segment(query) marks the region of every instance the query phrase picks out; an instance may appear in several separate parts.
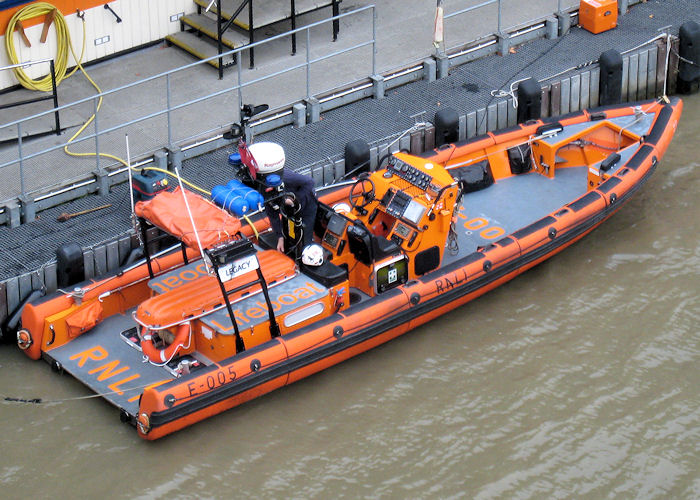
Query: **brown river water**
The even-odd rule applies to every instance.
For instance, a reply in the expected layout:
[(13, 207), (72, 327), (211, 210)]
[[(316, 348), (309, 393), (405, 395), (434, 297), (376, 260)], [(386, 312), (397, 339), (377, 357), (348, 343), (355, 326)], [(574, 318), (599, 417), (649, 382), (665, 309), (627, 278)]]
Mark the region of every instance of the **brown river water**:
[(118, 411), (100, 399), (80, 399), (91, 393), (71, 377), (54, 374), (46, 363), (30, 361), (13, 346), (0, 346), (0, 395), (67, 401), (47, 404), (0, 403), (0, 497), (5, 498), (233, 498), (257, 496), (263, 498), (592, 498), (700, 498), (700, 152), (700, 95), (685, 98), (685, 112), (673, 143), (648, 184), (610, 220), (574, 246), (491, 293), (385, 345), (331, 369), (156, 442), (141, 441), (132, 427), (119, 423)]

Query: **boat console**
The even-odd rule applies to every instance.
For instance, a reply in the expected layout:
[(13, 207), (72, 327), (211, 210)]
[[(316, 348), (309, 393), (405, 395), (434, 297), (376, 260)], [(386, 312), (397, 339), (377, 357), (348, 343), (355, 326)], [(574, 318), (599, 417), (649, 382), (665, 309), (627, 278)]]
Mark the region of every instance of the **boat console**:
[[(459, 189), (458, 184), (454, 179), (443, 167), (417, 157), (397, 153), (390, 161), (385, 170), (373, 173), (370, 178), (375, 188), (374, 195), (367, 205), (367, 216), (360, 215), (374, 234), (384, 236), (410, 255), (415, 257), (420, 253), (434, 246), (444, 247), (452, 216), (457, 201)], [(410, 274), (415, 277), (415, 269)]]
[(398, 153), (390, 159), (386, 168), (361, 176), (352, 187), (349, 196), (351, 210), (338, 212), (321, 203), (316, 231), (324, 248), (328, 250), (333, 263), (350, 270), (349, 283), (372, 297), (438, 267), (442, 257), (460, 192), (459, 184), (446, 169), (421, 158)]

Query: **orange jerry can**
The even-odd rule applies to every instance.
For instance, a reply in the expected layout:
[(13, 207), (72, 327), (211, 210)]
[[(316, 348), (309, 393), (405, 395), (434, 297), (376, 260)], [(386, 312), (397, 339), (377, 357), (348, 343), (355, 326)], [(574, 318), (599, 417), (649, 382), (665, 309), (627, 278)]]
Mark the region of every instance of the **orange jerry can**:
[(581, 0), (579, 10), (579, 24), (585, 29), (592, 33), (597, 34), (615, 28), (617, 24), (618, 12), (618, 4), (617, 0)]

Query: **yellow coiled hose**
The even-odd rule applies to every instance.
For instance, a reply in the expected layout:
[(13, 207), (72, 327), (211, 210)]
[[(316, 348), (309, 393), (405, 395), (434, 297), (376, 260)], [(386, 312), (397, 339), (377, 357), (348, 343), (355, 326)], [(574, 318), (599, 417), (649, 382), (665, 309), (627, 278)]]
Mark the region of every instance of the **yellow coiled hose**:
[[(44, 2), (40, 2), (25, 7), (16, 12), (10, 20), (6, 30), (5, 43), (7, 54), (12, 64), (19, 64), (15, 48), (13, 34), (18, 21), (24, 21), (39, 16), (48, 14), (55, 10), (54, 22), (57, 36), (57, 53), (55, 59), (55, 69), (57, 85), (65, 78), (70, 77), (80, 66), (85, 51), (85, 35), (83, 38), (83, 49), (79, 59), (75, 54), (71, 41), (68, 27), (65, 18), (53, 5)], [(48, 92), (52, 91), (52, 83), (50, 74), (39, 80), (35, 80), (27, 76), (21, 67), (13, 68), (16, 77), (22, 86), (28, 89)], [(71, 72), (66, 75), (67, 70), (69, 49), (78, 63)], [(85, 30), (83, 23), (84, 34)]]
[[(88, 74), (82, 65), (82, 59), (84, 55), (86, 42), (86, 31), (84, 18), (82, 23), (83, 31), (83, 39), (81, 55), (77, 57), (72, 43), (69, 30), (65, 18), (59, 10), (51, 4), (44, 2), (40, 2), (35, 4), (31, 4), (17, 11), (9, 21), (5, 38), (5, 43), (8, 57), (12, 64), (19, 64), (14, 44), (13, 32), (18, 21), (23, 21), (55, 11), (54, 20), (57, 38), (57, 50), (55, 61), (56, 85), (60, 84), (62, 80), (73, 75), (78, 68), (100, 95), (102, 93), (101, 89)], [(34, 80), (28, 77), (20, 67), (12, 69), (20, 84), (27, 89), (47, 92), (52, 91), (52, 83), (50, 74), (39, 80)], [(77, 153), (70, 151), (67, 147), (94, 121), (95, 115), (94, 113), (67, 142), (64, 148), (66, 154), (76, 157), (96, 156), (98, 153)], [(77, 64), (70, 73), (66, 74), (68, 65), (68, 58), (69, 50)], [(107, 153), (99, 153), (101, 157), (109, 158), (128, 166), (123, 159)], [(101, 108), (102, 100), (100, 96), (97, 105), (97, 112)]]

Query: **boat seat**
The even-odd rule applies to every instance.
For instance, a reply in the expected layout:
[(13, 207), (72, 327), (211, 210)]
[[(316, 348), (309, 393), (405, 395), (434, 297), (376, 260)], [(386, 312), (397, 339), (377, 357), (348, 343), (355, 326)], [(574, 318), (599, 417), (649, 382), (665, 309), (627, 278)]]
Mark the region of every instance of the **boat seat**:
[(331, 262), (326, 258), (321, 266), (308, 266), (302, 263), (300, 266), (302, 273), (309, 276), (327, 288), (331, 288), (348, 280), (348, 269), (338, 266)]
[(387, 257), (393, 256), (401, 253), (398, 245), (393, 240), (389, 240), (383, 236), (371, 235), (371, 239), (373, 250), (373, 257), (375, 261), (381, 260)]
[(347, 228), (348, 242), (350, 251), (359, 261), (366, 265), (371, 265), (372, 263), (394, 255), (402, 253), (399, 247), (393, 240), (389, 240), (384, 237), (373, 234), (365, 227), (356, 223)]
[(278, 238), (273, 231), (267, 231), (259, 234), (258, 239), (258, 245), (264, 249), (269, 249), (276, 250), (277, 246), (277, 242)]

